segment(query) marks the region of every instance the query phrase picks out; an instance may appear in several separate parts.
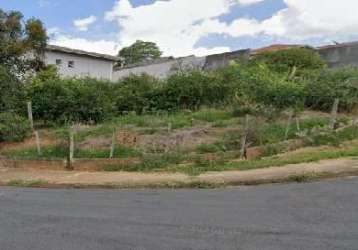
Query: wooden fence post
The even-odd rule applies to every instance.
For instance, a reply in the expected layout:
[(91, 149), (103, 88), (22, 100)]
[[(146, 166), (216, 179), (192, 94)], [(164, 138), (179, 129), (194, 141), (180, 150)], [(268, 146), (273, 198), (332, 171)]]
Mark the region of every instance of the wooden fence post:
[(249, 116), (248, 113), (245, 117), (245, 125), (243, 138), (242, 140), (241, 153), (240, 157), (242, 158), (246, 158), (246, 149), (247, 151), (246, 147), (248, 135), (249, 129)]
[(286, 128), (285, 132), (285, 136), (284, 140), (286, 141), (288, 139), (288, 135), (290, 130), (290, 128), (292, 121), (293, 117), (293, 113), (291, 112), (289, 116), (289, 117)]
[(30, 123), (31, 129), (34, 130), (33, 116), (32, 109), (32, 102), (30, 101), (28, 102), (27, 103), (28, 119)]
[(296, 123), (296, 127), (298, 132), (302, 131), (301, 130), (300, 124), (300, 120), (298, 116), (295, 117)]
[(41, 156), (42, 154), (41, 148), (40, 137), (38, 131), (34, 131), (36, 142), (36, 144), (38, 156)]
[(110, 154), (109, 158), (112, 159), (114, 156), (115, 145), (116, 137), (116, 129), (114, 129), (113, 132), (112, 137), (110, 150)]
[(69, 147), (67, 163), (67, 169), (69, 170), (73, 170), (73, 166), (74, 152), (74, 132), (72, 127), (71, 126), (69, 133)]
[(337, 120), (337, 116), (339, 105), (339, 98), (336, 98), (333, 105), (331, 115), (330, 127), (333, 131), (336, 127)]
[(168, 134), (171, 132), (172, 128), (172, 124), (170, 121), (168, 124), (167, 131), (168, 129)]

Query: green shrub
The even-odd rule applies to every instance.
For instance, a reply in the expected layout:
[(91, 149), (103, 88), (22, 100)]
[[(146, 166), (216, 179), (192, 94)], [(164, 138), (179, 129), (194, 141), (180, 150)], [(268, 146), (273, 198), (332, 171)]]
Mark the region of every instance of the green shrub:
[(239, 103), (252, 103), (267, 106), (271, 106), (277, 109), (295, 108), (303, 106), (305, 98), (305, 89), (303, 85), (287, 79), (287, 77), (272, 71), (264, 64), (259, 64), (257, 65), (243, 66), (239, 72), (240, 83), (237, 97)]
[(114, 104), (112, 94), (112, 84), (108, 82), (104, 82), (88, 78), (80, 79), (60, 79), (56, 77), (51, 77), (51, 78), (44, 80), (36, 78), (28, 87), (28, 97), (32, 100), (33, 108), (34, 118), (46, 121), (54, 121), (59, 123), (80, 122), (99, 122), (114, 115)]
[(289, 49), (271, 52), (266, 52), (259, 55), (254, 59), (254, 62), (262, 62), (268, 65), (271, 70), (280, 73), (291, 73), (294, 67), (297, 68), (296, 75), (300, 75), (307, 74), (306, 70), (307, 71), (311, 71), (320, 70), (326, 66), (325, 62), (321, 59), (320, 55), (314, 50), (309, 48), (291, 48)]
[(195, 110), (202, 106), (210, 106), (223, 104), (229, 102), (234, 93), (231, 83), (225, 81), (219, 73), (209, 73), (198, 71), (196, 71), (172, 75), (168, 78), (163, 90), (163, 95), (166, 99), (162, 101), (159, 107), (161, 109), (175, 110), (180, 109), (188, 109)]
[(11, 113), (0, 113), (0, 142), (6, 141), (17, 142), (24, 140), (24, 139), (30, 135), (31, 131), (30, 125), (28, 121), (24, 118), (15, 114)]
[(8, 70), (0, 65), (0, 112), (17, 111), (23, 111), (25, 106), (25, 97), (24, 99), (25, 94), (24, 89), (22, 83), (15, 78)]
[(132, 75), (121, 80), (117, 83), (114, 90), (115, 102), (115, 106), (118, 113), (126, 113), (134, 111), (138, 114), (146, 113), (144, 112), (149, 111), (153, 111), (157, 110), (160, 102), (162, 102), (161, 89), (161, 82), (157, 79), (148, 75), (143, 74), (139, 76)]
[(348, 68), (329, 70), (325, 70), (321, 72), (317, 75), (307, 80), (305, 88), (306, 88), (307, 97), (306, 98), (306, 107), (324, 111), (330, 111), (334, 102), (335, 98), (340, 98), (340, 107), (339, 105), (341, 111), (350, 111), (358, 106), (358, 69), (349, 67)]

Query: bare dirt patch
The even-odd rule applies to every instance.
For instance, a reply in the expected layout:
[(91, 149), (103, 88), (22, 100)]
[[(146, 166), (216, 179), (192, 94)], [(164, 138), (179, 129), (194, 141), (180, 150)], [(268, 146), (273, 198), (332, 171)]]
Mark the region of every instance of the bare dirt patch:
[(184, 149), (190, 150), (201, 144), (206, 143), (214, 143), (217, 139), (216, 137), (210, 134), (210, 130), (209, 126), (204, 128), (191, 128), (178, 130), (168, 133), (169, 132), (159, 134), (149, 135), (143, 135), (140, 140), (139, 147), (154, 152), (166, 152), (171, 150)]
[(111, 173), (107, 172), (59, 171), (42, 170), (44, 171), (32, 170), (12, 169), (0, 167), (0, 184), (6, 184), (12, 181), (17, 180), (27, 182), (36, 181), (40, 180), (50, 186), (79, 187), (121, 187), (125, 188), (146, 187), (206, 187), (212, 187), (232, 185), (247, 185), (293, 181), (295, 180), (290, 177), (312, 175), (324, 178), (358, 175), (358, 161), (351, 159), (333, 160), (321, 161), (317, 163), (290, 165), (283, 167), (276, 167), (246, 171), (210, 172), (194, 177), (179, 173), (139, 173), (117, 172)]
[[(30, 136), (32, 137), (26, 139), (22, 142), (4, 142), (0, 143), (0, 152), (6, 150), (19, 150), (34, 147), (36, 147), (36, 140), (34, 135)], [(42, 146), (46, 146), (55, 145), (59, 143), (59, 140), (55, 138), (49, 134), (45, 131), (41, 131), (39, 132), (41, 144)]]

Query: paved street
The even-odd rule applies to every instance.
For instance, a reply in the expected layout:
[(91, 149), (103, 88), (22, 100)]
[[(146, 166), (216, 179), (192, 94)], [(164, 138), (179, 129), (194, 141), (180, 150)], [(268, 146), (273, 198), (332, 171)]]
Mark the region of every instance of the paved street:
[(92, 249), (107, 250), (111, 249), (122, 250), (152, 250), (191, 249), (195, 250), (214, 249), (222, 250), (229, 249), (280, 249), (284, 250), (297, 249), (311, 250), (348, 249), (358, 249), (358, 177), (338, 180), (304, 184), (269, 185), (254, 187), (244, 187), (213, 190), (52, 190), (44, 189), (0, 188), (0, 250), (88, 250)]

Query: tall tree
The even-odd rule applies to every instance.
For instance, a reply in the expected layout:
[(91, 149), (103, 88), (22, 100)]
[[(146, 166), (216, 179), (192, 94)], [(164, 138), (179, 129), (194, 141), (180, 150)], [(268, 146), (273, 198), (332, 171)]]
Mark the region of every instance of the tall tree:
[(128, 47), (121, 49), (118, 56), (122, 58), (123, 58), (123, 60), (122, 64), (124, 65), (128, 65), (142, 62), (154, 60), (158, 58), (162, 55), (162, 53), (156, 43), (137, 40), (135, 43)]
[(21, 12), (15, 11), (6, 12), (0, 9), (0, 65), (5, 66), (12, 74), (21, 75), (30, 70), (38, 71), (43, 65), (41, 61), (47, 41), (46, 29), (41, 21), (33, 18), (25, 21)]

